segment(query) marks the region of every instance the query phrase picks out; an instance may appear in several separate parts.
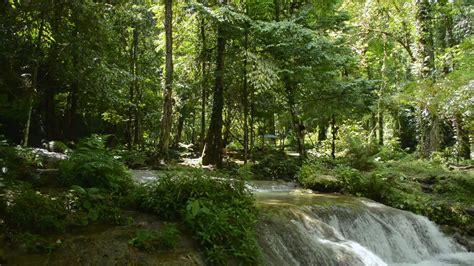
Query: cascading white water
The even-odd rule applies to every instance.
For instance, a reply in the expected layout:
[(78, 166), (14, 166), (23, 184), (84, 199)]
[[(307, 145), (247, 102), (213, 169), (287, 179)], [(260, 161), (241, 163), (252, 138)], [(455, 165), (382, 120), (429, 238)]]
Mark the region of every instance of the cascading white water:
[(258, 226), (259, 240), (263, 250), (264, 263), (268, 265), (448, 265), (474, 265), (474, 253), (469, 253), (461, 246), (441, 233), (434, 223), (422, 216), (389, 207), (369, 200), (353, 197), (270, 190), (266, 192), (259, 188), (256, 193), (259, 206), (263, 214)]

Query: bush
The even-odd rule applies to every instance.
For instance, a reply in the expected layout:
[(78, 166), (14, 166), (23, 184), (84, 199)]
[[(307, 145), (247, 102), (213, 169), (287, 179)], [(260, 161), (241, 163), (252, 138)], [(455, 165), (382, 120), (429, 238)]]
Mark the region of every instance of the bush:
[(307, 159), (298, 173), (298, 181), (306, 188), (321, 192), (337, 192), (342, 189), (342, 185), (341, 181), (336, 178), (331, 168), (329, 168), (324, 162), (317, 159)]
[(10, 179), (27, 180), (31, 180), (35, 172), (36, 164), (35, 156), (23, 149), (19, 149), (9, 146), (6, 141), (0, 139), (0, 177), (4, 177)]
[(85, 225), (96, 222), (102, 222), (115, 224), (119, 224), (123, 223), (123, 217), (121, 216), (121, 212), (116, 201), (109, 193), (105, 193), (99, 189), (94, 187), (92, 188), (83, 188), (74, 184), (72, 187), (72, 193), (68, 194), (69, 209), (73, 210), (71, 220), (72, 223), (78, 225)]
[(254, 174), (252, 171), (253, 164), (251, 162), (247, 162), (246, 164), (240, 166), (237, 172), (239, 177), (244, 180), (251, 180), (254, 178)]
[(301, 164), (298, 157), (292, 157), (287, 155), (283, 152), (273, 152), (268, 154), (252, 166), (252, 171), (256, 179), (262, 179), (266, 180), (271, 179), (278, 179), (293, 180), (297, 173)]
[(66, 220), (68, 212), (67, 211), (61, 200), (49, 197), (31, 189), (25, 189), (22, 191), (18, 192), (18, 194), (14, 195), (13, 200), (6, 209), (6, 221), (9, 226), (13, 228), (21, 231), (25, 230), (37, 233), (62, 232), (64, 231), (67, 224)]
[(139, 168), (147, 166), (147, 161), (148, 163), (149, 158), (146, 152), (144, 151), (138, 151), (134, 150), (130, 151), (131, 150), (119, 150), (115, 151), (115, 155), (119, 156), (119, 160), (129, 167), (133, 169)]
[(377, 153), (377, 149), (376, 145), (369, 144), (364, 140), (360, 138), (347, 136), (347, 140), (348, 148), (346, 156), (347, 163), (352, 167), (359, 170), (369, 170), (374, 168), (375, 164), (373, 156)]
[(144, 229), (142, 230), (138, 230), (135, 237), (129, 241), (129, 245), (134, 247), (148, 252), (155, 251), (159, 249), (170, 250), (174, 249), (177, 245), (180, 237), (180, 233), (175, 224), (171, 223), (166, 223), (160, 231)]
[(244, 182), (240, 181), (205, 177), (202, 172), (197, 171), (187, 176), (177, 177), (166, 176), (162, 178), (149, 188), (145, 196), (138, 196), (143, 208), (152, 211), (165, 218), (171, 219), (184, 218), (189, 227), (205, 249), (209, 262), (218, 265), (224, 264), (229, 260), (235, 259), (246, 264), (256, 263), (259, 256), (259, 250), (254, 229), (257, 219), (257, 211), (253, 195), (245, 186)]
[(115, 159), (105, 148), (104, 139), (98, 136), (94, 136), (80, 142), (77, 150), (73, 152), (69, 159), (60, 163), (60, 181), (66, 185), (76, 185), (87, 188), (94, 187), (116, 192), (122, 192), (127, 190), (131, 186), (132, 182), (129, 174), (124, 164)]
[(370, 198), (377, 201), (383, 201), (392, 192), (391, 189), (397, 185), (397, 180), (398, 176), (390, 171), (382, 168), (376, 171), (363, 173), (356, 169), (346, 166), (340, 166), (335, 169), (336, 176), (341, 180), (344, 192)]

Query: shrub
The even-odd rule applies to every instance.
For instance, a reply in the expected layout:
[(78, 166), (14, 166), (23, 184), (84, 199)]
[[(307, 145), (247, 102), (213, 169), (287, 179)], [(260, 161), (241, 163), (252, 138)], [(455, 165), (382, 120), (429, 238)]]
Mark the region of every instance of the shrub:
[(173, 249), (177, 246), (180, 236), (180, 232), (177, 227), (176, 224), (172, 223), (165, 223), (163, 227), (159, 232), (158, 236), (158, 240), (159, 242), (161, 247), (165, 249)]
[(251, 162), (247, 162), (246, 164), (240, 166), (237, 172), (239, 177), (244, 180), (251, 180), (254, 178), (254, 174), (252, 171), (253, 164)]
[(347, 166), (339, 166), (334, 170), (336, 176), (341, 182), (343, 186), (343, 192), (359, 195), (364, 195), (366, 190), (365, 185), (365, 178), (362, 173), (358, 170)]
[(346, 156), (347, 163), (352, 167), (359, 170), (369, 170), (375, 168), (375, 163), (373, 157), (377, 152), (377, 148), (374, 144), (369, 144), (364, 140), (360, 138), (348, 136), (347, 137), (348, 150)]
[(67, 224), (66, 222), (67, 212), (61, 200), (49, 197), (31, 189), (26, 189), (13, 196), (14, 200), (9, 205), (6, 209), (6, 221), (9, 226), (15, 229), (22, 230), (27, 230), (36, 233), (63, 232)]
[(55, 241), (53, 242), (45, 237), (38, 235), (32, 234), (28, 232), (24, 233), (22, 233), (16, 236), (15, 239), (16, 242), (21, 243), (28, 252), (39, 253), (50, 253), (57, 249), (61, 244), (61, 242), (59, 241)]
[(19, 149), (9, 146), (6, 141), (0, 139), (0, 177), (4, 177), (10, 179), (30, 180), (33, 176), (34, 171), (36, 164), (35, 156), (23, 149)]
[(225, 264), (228, 260), (235, 259), (247, 264), (255, 263), (259, 256), (259, 250), (254, 229), (257, 219), (257, 211), (254, 197), (242, 181), (205, 177), (202, 172), (197, 171), (187, 176), (175, 177), (167, 176), (162, 178), (149, 188), (146, 196), (141, 196), (141, 206), (169, 219), (175, 218), (185, 218), (186, 223), (205, 249), (209, 262), (216, 264)]
[(104, 139), (98, 136), (94, 136), (80, 142), (77, 150), (73, 152), (69, 159), (60, 164), (60, 181), (66, 185), (76, 185), (87, 188), (94, 187), (109, 190), (116, 192), (122, 192), (127, 190), (131, 186), (132, 182), (129, 174), (125, 166), (111, 155), (105, 148)]
[(155, 251), (159, 249), (170, 250), (176, 247), (180, 237), (180, 233), (175, 224), (171, 223), (166, 223), (160, 231), (146, 229), (138, 230), (135, 237), (129, 241), (129, 245), (141, 250), (143, 250), (148, 252)]
[(324, 162), (316, 159), (307, 159), (300, 169), (298, 173), (298, 180), (305, 188), (309, 188), (317, 191), (324, 192), (336, 192), (342, 190), (342, 184), (340, 180), (335, 178), (332, 169), (327, 167)]
[(68, 194), (69, 200), (69, 208), (73, 210), (71, 219), (73, 224), (84, 225), (95, 222), (103, 222), (115, 224), (121, 224), (124, 220), (114, 198), (109, 193), (105, 193), (99, 189), (94, 187), (92, 188), (83, 188), (74, 184), (72, 187), (72, 193)]
[(268, 154), (252, 166), (252, 171), (256, 179), (283, 179), (290, 180), (294, 179), (297, 173), (300, 166), (300, 161), (298, 157), (292, 157), (287, 155), (283, 152), (274, 152)]
[(120, 157), (117, 158), (126, 165), (131, 168), (136, 168), (145, 167), (149, 158), (146, 152), (144, 151), (138, 151), (134, 150), (130, 151), (130, 150), (125, 149), (123, 150), (119, 150), (115, 151), (115, 154)]

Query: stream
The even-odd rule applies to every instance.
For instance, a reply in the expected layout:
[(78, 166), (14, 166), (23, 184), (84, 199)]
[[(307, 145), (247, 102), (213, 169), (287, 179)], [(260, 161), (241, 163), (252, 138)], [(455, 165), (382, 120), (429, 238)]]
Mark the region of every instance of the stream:
[[(314, 193), (310, 190), (299, 188), (294, 182), (252, 181), (247, 183), (248, 188), (254, 193), (260, 213), (260, 217), (257, 227), (258, 240), (263, 252), (262, 257), (263, 264), (271, 266), (316, 265), (425, 265), (429, 266), (446, 265), (474, 265), (474, 253), (469, 252), (451, 238), (443, 234), (436, 225), (425, 217), (410, 212), (399, 210), (361, 197)], [(190, 239), (182, 238), (179, 248), (173, 251), (150, 254), (129, 248), (128, 242), (138, 228), (155, 229), (161, 227), (155, 216), (132, 212), (133, 222), (125, 226), (90, 226), (74, 233), (56, 236), (64, 242), (60, 248), (51, 254), (42, 254), (6, 253), (10, 265), (127, 265), (205, 265), (204, 260)], [(137, 183), (146, 183), (160, 178), (157, 172), (143, 170), (133, 170), (132, 174)]]
[(408, 212), (392, 208), (364, 198), (331, 194), (318, 194), (298, 188), (294, 183), (277, 183), (270, 181), (258, 181), (251, 184), (257, 199), (258, 206), (262, 213), (258, 228), (259, 241), (263, 251), (263, 260), (266, 265), (451, 265), (474, 265), (474, 255), (442, 233), (435, 224), (425, 217)]
[[(296, 183), (268, 181), (250, 181), (248, 186), (256, 196), (258, 207), (261, 211), (261, 217), (257, 227), (260, 245), (263, 251), (263, 260), (265, 265), (409, 265), (474, 265), (474, 253), (469, 252), (451, 238), (443, 234), (436, 225), (425, 217), (410, 212), (397, 209), (364, 198), (334, 194), (321, 194), (299, 188)], [(140, 182), (147, 182), (154, 179), (151, 171), (134, 172), (135, 179)]]

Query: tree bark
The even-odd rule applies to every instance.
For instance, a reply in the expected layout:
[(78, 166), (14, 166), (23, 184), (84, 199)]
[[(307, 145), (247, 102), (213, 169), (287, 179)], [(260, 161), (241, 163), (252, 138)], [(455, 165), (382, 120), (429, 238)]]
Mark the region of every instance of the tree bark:
[(41, 20), (39, 28), (38, 34), (33, 52), (33, 56), (34, 64), (31, 77), (31, 82), (28, 82), (30, 93), (28, 101), (28, 105), (27, 120), (25, 126), (24, 134), (23, 139), (23, 145), (25, 148), (28, 144), (30, 131), (31, 122), (31, 118), (33, 107), (34, 99), (36, 94), (37, 88), (38, 72), (39, 68), (38, 55), (38, 50), (40, 49), (44, 27), (44, 11), (41, 14)]
[(172, 0), (165, 0), (165, 22), (166, 44), (166, 54), (165, 79), (164, 98), (163, 115), (161, 123), (161, 127), (159, 147), (160, 152), (165, 154), (168, 152), (169, 146), (170, 137), (172, 121), (172, 96), (173, 74), (173, 56), (172, 45), (173, 41), (172, 32)]
[(304, 140), (305, 136), (305, 128), (297, 113), (295, 100), (294, 99), (294, 87), (293, 89), (289, 81), (287, 79), (286, 84), (286, 90), (287, 96), (288, 106), (290, 109), (290, 113), (292, 120), (293, 127), (293, 131), (295, 135), (297, 140), (297, 144), (298, 152), (300, 155), (300, 159), (304, 159), (306, 156)]
[[(220, 169), (222, 166), (222, 151), (223, 147), (222, 142), (222, 114), (224, 103), (224, 65), (226, 41), (224, 33), (224, 25), (219, 24), (217, 27), (217, 51), (216, 62), (214, 95), (211, 119), (206, 139), (206, 143), (204, 148), (202, 160), (202, 165), (215, 165)], [(226, 5), (226, 0), (222, 1), (222, 5)]]
[[(434, 82), (435, 65), (434, 60), (434, 50), (433, 37), (431, 23), (431, 4), (429, 0), (416, 0), (416, 20), (418, 52), (418, 59), (421, 68), (419, 72), (420, 78)], [(432, 152), (439, 149), (439, 121), (436, 113), (429, 109), (429, 106), (422, 106), (422, 110), (420, 120), (420, 129), (421, 133), (420, 140), (420, 153), (422, 157), (429, 158)]]
[(200, 145), (200, 149), (203, 149), (205, 144), (206, 115), (207, 95), (206, 80), (207, 82), (207, 70), (206, 66), (207, 66), (208, 55), (206, 41), (206, 37), (204, 19), (203, 17), (201, 20), (201, 26), (200, 30), (202, 46), (201, 56), (201, 60), (202, 79), (201, 84), (202, 88), (201, 97), (201, 122)]
[(464, 159), (469, 160), (471, 159), (470, 138), (469, 134), (463, 127), (463, 119), (461, 114), (456, 114), (454, 122), (455, 123), (456, 135), (458, 150), (458, 156)]
[(331, 155), (334, 160), (337, 157), (335, 156), (336, 150), (336, 145), (335, 143), (337, 135), (337, 129), (335, 116), (333, 113), (331, 120), (331, 126), (332, 136), (331, 151)]
[(182, 133), (186, 117), (184, 108), (186, 107), (182, 107), (180, 112), (180, 116), (178, 120), (177, 129), (176, 134), (174, 147), (178, 147), (180, 142), (181, 142)]
[[(248, 90), (247, 69), (247, 55), (246, 53), (244, 57), (243, 68), (243, 98), (244, 120), (244, 155), (243, 153), (244, 160), (244, 164), (246, 164), (248, 159), (248, 153), (249, 149), (248, 144), (249, 144), (248, 119)], [(248, 46), (248, 32), (246, 29), (245, 33), (244, 42), (244, 46), (245, 52), (247, 52)]]

